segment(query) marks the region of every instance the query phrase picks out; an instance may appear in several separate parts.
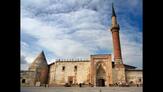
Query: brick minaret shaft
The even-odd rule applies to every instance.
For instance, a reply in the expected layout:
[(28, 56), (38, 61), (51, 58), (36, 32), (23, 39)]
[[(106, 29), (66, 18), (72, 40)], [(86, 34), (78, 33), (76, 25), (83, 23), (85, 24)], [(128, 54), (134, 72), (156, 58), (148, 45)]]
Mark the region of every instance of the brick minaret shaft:
[(120, 28), (118, 23), (117, 22), (116, 16), (113, 5), (112, 3), (112, 24), (111, 29), (113, 42), (114, 54), (114, 59), (115, 65), (122, 65), (123, 64), (122, 59), (121, 50), (120, 41), (119, 34), (119, 30)]

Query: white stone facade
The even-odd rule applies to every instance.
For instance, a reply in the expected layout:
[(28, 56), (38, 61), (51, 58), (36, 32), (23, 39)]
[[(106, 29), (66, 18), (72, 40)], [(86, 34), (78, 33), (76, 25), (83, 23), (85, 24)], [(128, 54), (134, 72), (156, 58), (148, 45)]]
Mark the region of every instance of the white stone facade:
[[(59, 61), (54, 64), (50, 66), (49, 80), (49, 84), (51, 85), (55, 84), (53, 85), (64, 85), (66, 83), (70, 83), (68, 82), (72, 81), (72, 84), (86, 83), (87, 84), (89, 83), (89, 79), (88, 81), (89, 76), (90, 62), (86, 61), (81, 62), (79, 61)], [(72, 77), (72, 79), (68, 79), (71, 77)], [(64, 70), (63, 68), (64, 66)]]

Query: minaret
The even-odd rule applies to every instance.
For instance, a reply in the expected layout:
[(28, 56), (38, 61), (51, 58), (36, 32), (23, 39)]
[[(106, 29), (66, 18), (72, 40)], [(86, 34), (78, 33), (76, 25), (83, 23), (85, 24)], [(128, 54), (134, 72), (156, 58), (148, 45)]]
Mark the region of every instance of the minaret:
[(114, 61), (115, 65), (114, 69), (115, 69), (114, 73), (114, 77), (116, 81), (114, 81), (114, 83), (121, 82), (126, 82), (125, 75), (125, 69), (124, 65), (122, 61), (121, 48), (120, 43), (119, 32), (120, 28), (118, 22), (117, 24), (116, 14), (112, 3), (112, 24), (111, 29), (113, 42), (114, 54)]
[(119, 65), (118, 66), (121, 64), (123, 64), (122, 59), (121, 50), (120, 41), (119, 34), (119, 30), (120, 28), (118, 23), (117, 22), (116, 16), (113, 4), (112, 5), (112, 24), (111, 28), (113, 43), (113, 47), (114, 51), (113, 49), (114, 53), (114, 59), (115, 65)]

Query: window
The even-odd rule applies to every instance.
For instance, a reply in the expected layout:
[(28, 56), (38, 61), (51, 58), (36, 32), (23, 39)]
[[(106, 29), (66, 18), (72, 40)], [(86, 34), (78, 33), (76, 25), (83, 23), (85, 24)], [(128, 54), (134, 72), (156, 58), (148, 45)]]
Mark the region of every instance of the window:
[(74, 66), (74, 71), (77, 71), (77, 66)]
[(25, 79), (22, 79), (22, 83), (25, 83)]
[(65, 66), (62, 66), (62, 71), (65, 71)]

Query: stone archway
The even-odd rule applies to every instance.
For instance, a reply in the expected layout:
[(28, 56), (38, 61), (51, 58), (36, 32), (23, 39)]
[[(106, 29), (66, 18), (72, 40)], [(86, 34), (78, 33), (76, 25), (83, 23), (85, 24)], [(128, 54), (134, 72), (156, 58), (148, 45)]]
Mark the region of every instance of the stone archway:
[(106, 77), (106, 73), (102, 65), (103, 64), (99, 64), (98, 66), (97, 64), (96, 77), (96, 86), (104, 87), (106, 84), (105, 85)]

